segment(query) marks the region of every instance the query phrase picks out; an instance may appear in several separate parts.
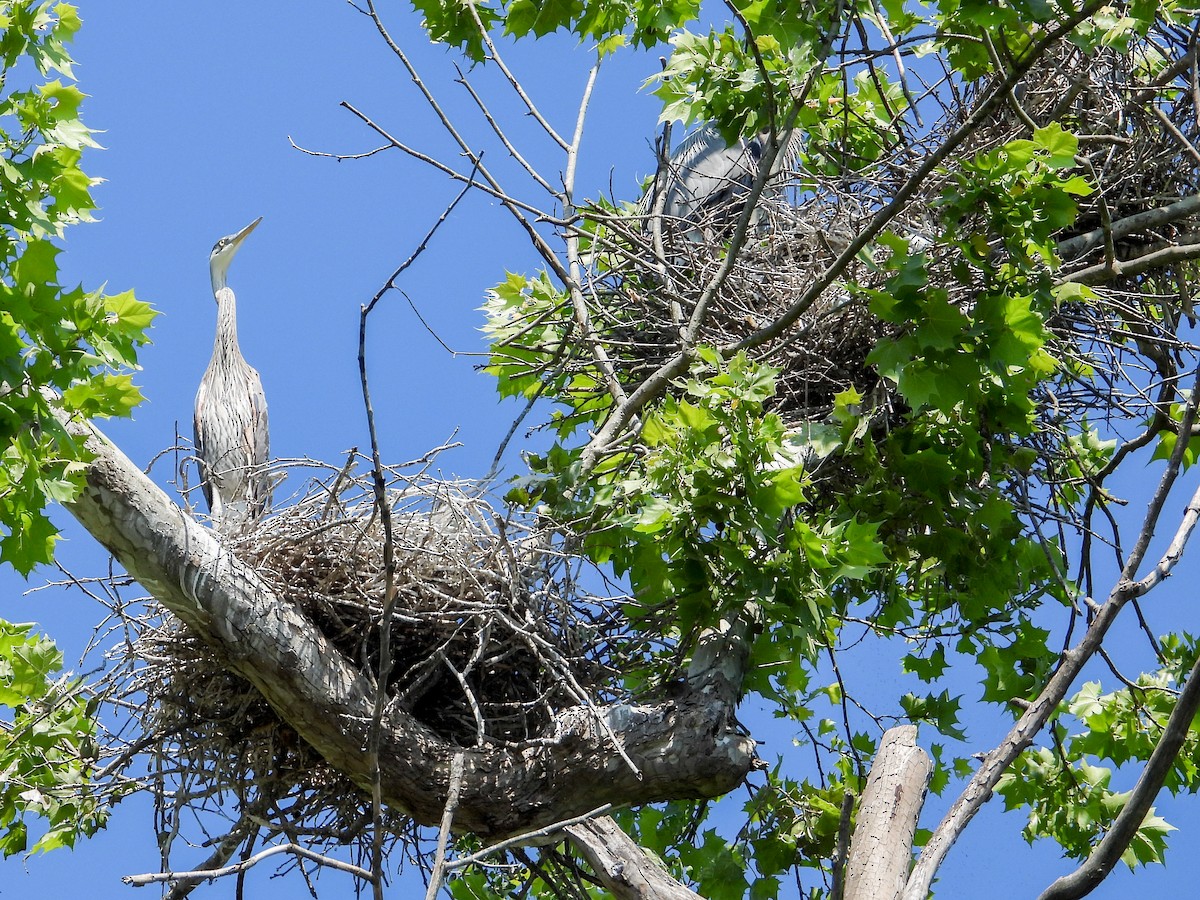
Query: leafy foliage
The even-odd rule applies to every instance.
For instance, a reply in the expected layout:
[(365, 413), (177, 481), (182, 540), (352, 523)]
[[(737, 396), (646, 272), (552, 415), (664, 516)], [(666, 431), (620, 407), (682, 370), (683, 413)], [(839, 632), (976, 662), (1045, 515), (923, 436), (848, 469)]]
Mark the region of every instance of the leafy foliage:
[[(1113, 459), (1115, 443), (1084, 418), (1046, 434), (1046, 399), (1097, 376), (1084, 355), (1066, 347), (1056, 333), (1064, 309), (1097, 301), (1094, 289), (1060, 278), (1059, 241), (1094, 188), (1066, 118), (1028, 128), (1028, 136), (963, 152), (939, 171), (940, 197), (926, 212), (919, 242), (911, 231), (881, 232), (863, 252), (871, 279), (845, 285), (882, 327), (867, 361), (896, 404), (885, 411), (854, 387), (838, 395), (826, 420), (797, 422), (778, 413), (777, 369), (739, 347), (683, 346), (689, 365), (640, 412), (628, 438), (584, 470), (585, 446), (616, 406), (597, 362), (560, 365), (575, 339), (569, 291), (546, 275), (507, 278), (487, 300), (490, 370), (502, 395), (550, 400), (554, 445), (526, 458), (531, 471), (515, 482), (511, 499), (571, 524), (586, 555), (627, 580), (635, 598), (626, 611), (637, 629), (666, 642), (669, 652), (624, 672), (631, 690), (659, 683), (653, 668), (685, 659), (696, 634), (725, 620), (751, 621), (756, 629), (744, 687), (807, 729), (802, 743), (837, 761), (836, 773), (817, 785), (771, 772), (747, 809), (747, 825), (733, 841), (703, 827), (705, 808), (673, 804), (627, 815), (622, 822), (679, 874), (714, 896), (774, 897), (783, 871), (831, 856), (844, 792), (855, 791), (874, 742), (850, 729), (843, 679), (829, 680), (851, 621), (882, 640), (893, 634), (917, 639), (902, 661), (903, 670), (934, 687), (894, 697), (895, 715), (964, 742), (962, 665), (981, 673), (982, 699), (1012, 716), (1040, 692), (1061, 657), (1045, 612), (1071, 606), (1082, 592), (1066, 573), (1071, 540), (1030, 508), (1045, 501), (1062, 517), (1095, 498), (1088, 485)], [(766, 129), (800, 134), (795, 191), (817, 191), (818, 176), (851, 178), (897, 148), (892, 122), (912, 112), (913, 97), (881, 66), (824, 67), (832, 36), (859, 15), (891, 38), (917, 42), (966, 84), (996, 75), (1044, 36), (1062, 12), (1041, 3), (943, 2), (928, 10), (893, 2), (870, 8), (779, 2), (730, 4), (735, 21), (708, 26), (691, 7), (663, 7), (660, 33), (610, 22), (594, 31), (580, 30), (582, 7), (496, 10), (511, 35), (565, 29), (608, 42), (601, 49), (670, 36), (671, 58), (647, 83), (663, 103), (663, 120), (714, 123), (728, 142)], [(1109, 770), (1087, 760), (1105, 755), (1117, 765), (1146, 759), (1156, 743), (1145, 722), (1170, 710), (1171, 694), (1136, 691), (1073, 700), (1069, 710), (1089, 727), (1057, 750), (1027, 750), (999, 789), (1009, 805), (1032, 810), (1027, 836), (1054, 836), (1070, 854), (1084, 857), (1123, 806), (1125, 795), (1109, 790)], [(1175, 7), (1138, 5), (1116, 19), (1102, 11), (1071, 37), (1081, 48), (1126, 44)], [(632, 210), (600, 202), (582, 228), (615, 259), (635, 244), (616, 224)], [(639, 323), (601, 291), (595, 299), (601, 339), (619, 349)], [(1150, 816), (1127, 856), (1140, 863), (1160, 859), (1169, 826)], [(975, 762), (935, 744), (934, 791), (973, 773)], [(1157, 457), (1171, 454), (1186, 400), (1157, 421)], [(632, 390), (640, 386), (637, 370), (617, 363), (615, 376)], [(1101, 736), (1127, 733), (1124, 756)], [(839, 720), (816, 718), (821, 702), (839, 709)], [(620, 270), (602, 251), (599, 277)], [(1172, 789), (1192, 784), (1182, 762)], [(668, 289), (645, 281), (636, 290)]]
[[(128, 373), (154, 313), (129, 292), (115, 295), (59, 285), (57, 240), (67, 226), (92, 218), (91, 180), (79, 166), (84, 149), (97, 145), (78, 114), (84, 94), (51, 74), (71, 78), (71, 61), (65, 46), (80, 25), (74, 6), (27, 1), (0, 3), (0, 47), (4, 64), (3, 90), (0, 94), (0, 203), (3, 207), (0, 235), (0, 488), (0, 558), (23, 573), (52, 558), (55, 532), (43, 510), (50, 501), (68, 502), (81, 487), (85, 449), (63, 429), (55, 411), (87, 417), (127, 415), (141, 398)], [(40, 76), (20, 88), (30, 67)]]
[[(66, 46), (81, 24), (70, 4), (16, 0), (0, 4), (0, 229), (0, 561), (24, 574), (53, 558), (56, 530), (44, 511), (49, 502), (70, 502), (80, 491), (88, 455), (81, 443), (65, 430), (61, 417), (125, 416), (142, 399), (129, 374), (154, 313), (129, 292), (113, 295), (60, 285), (57, 245), (68, 225), (90, 220), (94, 205), (89, 191), (95, 183), (79, 166), (84, 149), (97, 146), (79, 114), (84, 95), (70, 82), (73, 70)], [(0, 622), (0, 704), (12, 714), (0, 723), (0, 846), (6, 856), (27, 850), (29, 816), (44, 818), (48, 828), (32, 847), (34, 853), (70, 845), (104, 825), (106, 812), (87, 782), (95, 749), (93, 709), (77, 696), (78, 684), (49, 679), (61, 666), (61, 655), (48, 638), (32, 634), (29, 627)]]
[[(0, 620), (0, 708), (11, 714), (0, 717), (0, 847), (5, 857), (26, 851), (45, 852), (60, 847), (72, 847), (80, 835), (91, 835), (106, 823), (106, 807), (91, 793), (88, 778), (96, 751), (95, 724), (88, 703), (77, 695), (78, 683), (50, 679), (62, 666), (62, 655), (48, 638), (32, 633), (30, 625), (16, 625)], [(42, 818), (48, 827), (43, 835), (29, 849), (27, 819), (31, 816)]]

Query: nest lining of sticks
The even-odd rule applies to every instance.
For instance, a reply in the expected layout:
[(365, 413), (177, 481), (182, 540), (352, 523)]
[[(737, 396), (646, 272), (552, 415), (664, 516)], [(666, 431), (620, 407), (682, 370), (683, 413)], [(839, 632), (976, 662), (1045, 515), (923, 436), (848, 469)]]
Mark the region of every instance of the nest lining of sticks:
[[(608, 640), (619, 631), (619, 600), (594, 598), (577, 584), (578, 573), (552, 547), (549, 537), (528, 521), (501, 520), (475, 485), (388, 470), (395, 596), (390, 633), (392, 668), (386, 688), (393, 708), (404, 709), (452, 745), (519, 745), (544, 737), (558, 710), (608, 699), (619, 680), (607, 664)], [(140, 661), (126, 678), (125, 697), (135, 697), (137, 729), (175, 775), (178, 791), (204, 806), (208, 798), (231, 792), (245, 809), (271, 804), (294, 834), (316, 839), (352, 830), (358, 836), (371, 820), (369, 798), (304, 743), (247, 681), (230, 673), (186, 627), (162, 611), (133, 622), (137, 639), (121, 656)], [(378, 680), (380, 627), (387, 588), (384, 523), (375, 506), (371, 478), (349, 476), (348, 468), (312, 481), (299, 499), (229, 540), (239, 557), (254, 567), (282, 601), (295, 604), (349, 661), (374, 681)], [(394, 815), (384, 825), (395, 834), (412, 827)]]
[[(1125, 217), (1165, 207), (1200, 192), (1198, 102), (1190, 88), (1189, 32), (1162, 27), (1127, 52), (1103, 49), (1087, 53), (1064, 41), (1034, 64), (1007, 102), (996, 105), (955, 153), (969, 156), (1031, 135), (1032, 127), (1058, 121), (1078, 136), (1083, 173), (1098, 189), (1079, 199), (1076, 223), (1055, 237), (1061, 243)], [(764, 192), (763, 211), (769, 224), (751, 233), (728, 277), (711, 300), (698, 338), (704, 343), (727, 347), (739, 343), (792, 307), (933, 150), (970, 116), (990, 85), (955, 87), (948, 72), (940, 89), (923, 90), (925, 120), (936, 97), (948, 98), (934, 127), (920, 130), (907, 117), (894, 125), (892, 152), (878, 163), (836, 179), (803, 172), (781, 190)], [(883, 287), (882, 250), (872, 260), (862, 254), (803, 313), (788, 333), (755, 349), (761, 359), (781, 369), (774, 408), (791, 424), (827, 419), (836, 394), (853, 387), (890, 415), (903, 411), (866, 359), (879, 340), (899, 331), (871, 314), (866, 301), (843, 286)], [(593, 285), (593, 295), (620, 320), (612, 354), (633, 380), (667, 359), (678, 348), (678, 333), (725, 262), (731, 213), (717, 209), (708, 221), (660, 224), (664, 256), (642, 251), (624, 253)], [(1170, 354), (1184, 347), (1177, 337), (1178, 314), (1163, 316), (1164, 294), (1190, 311), (1191, 262), (1166, 264), (1136, 274), (1104, 278), (1096, 302), (1064, 309), (1051, 323), (1061, 355), (1087, 360), (1101, 379), (1123, 370), (1149, 343)], [(932, 174), (887, 229), (917, 242), (933, 232), (939, 197), (953, 177), (949, 169)], [(1123, 260), (1154, 249), (1200, 241), (1200, 216), (1194, 213), (1156, 228), (1148, 227), (1117, 239), (1110, 251)], [(934, 247), (928, 251), (930, 282), (949, 289), (953, 303), (969, 308), (979, 287), (951, 275), (947, 250)], [(1147, 101), (1147, 60), (1153, 56), (1180, 65), (1166, 81), (1176, 88), (1174, 100)], [(1064, 273), (1104, 264), (1107, 249), (1097, 245), (1064, 254)], [(1063, 417), (1062, 400), (1089, 392), (1061, 391), (1055, 417)], [(645, 222), (643, 236), (629, 244), (646, 248), (651, 225)], [(960, 224), (987, 235), (982, 220)], [(837, 146), (823, 152), (836, 159)]]

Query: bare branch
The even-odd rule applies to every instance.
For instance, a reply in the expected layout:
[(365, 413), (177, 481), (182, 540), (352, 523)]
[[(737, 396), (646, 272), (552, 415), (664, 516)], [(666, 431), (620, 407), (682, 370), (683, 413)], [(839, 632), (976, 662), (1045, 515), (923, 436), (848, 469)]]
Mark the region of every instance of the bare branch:
[(460, 752), (455, 755), (451, 765), (449, 790), (444, 814), (440, 827), (434, 866), (430, 879), (425, 900), (434, 900), (440, 889), (446, 873), (446, 853), (454, 815), (457, 808), (463, 773), (463, 754)]
[(450, 871), (476, 864), (497, 853), (520, 846), (536, 843), (574, 825), (602, 816), (614, 808), (610, 804), (606, 804), (584, 814), (517, 835), (473, 853), (446, 863), (445, 870)]
[[(1200, 194), (1160, 208), (1132, 215), (1112, 223), (1111, 238), (1119, 240), (1144, 230), (1167, 224), (1193, 215), (1200, 211)], [(1106, 238), (1106, 228), (1100, 228), (1064, 241), (1058, 244), (1058, 254), (1064, 259), (1071, 259), (1081, 256), (1098, 247), (1102, 246)]]
[[(1059, 283), (1072, 282), (1086, 284), (1099, 284), (1120, 277), (1130, 276), (1184, 261), (1200, 258), (1200, 243), (1186, 243), (1177, 245), (1171, 245), (1157, 249), (1150, 249), (1124, 260), (1112, 258), (1102, 263), (1077, 271), (1061, 278)], [(1196, 234), (1187, 236), (1195, 239)]]
[(480, 18), (474, 0), (468, 0), (468, 6), (490, 57), (496, 64), (531, 115), (559, 147), (565, 151), (569, 149), (569, 145), (564, 140), (541, 114), (524, 89), (519, 79), (514, 76), (503, 60)]
[(439, 217), (413, 252), (394, 272), (369, 302), (361, 307), (359, 330), (358, 361), (362, 397), (369, 432), (376, 509), (381, 518), (384, 531), (383, 553), (385, 582), (382, 614), (379, 622), (378, 675), (368, 740), (367, 752), (371, 760), (371, 788), (373, 829), (372, 850), (373, 892), (376, 900), (383, 900), (383, 795), (378, 757), (384, 709), (388, 701), (387, 687), (393, 666), (390, 644), (396, 597), (395, 572), (395, 544), (392, 517), (368, 382), (366, 358), (366, 336), (369, 315), (388, 290), (394, 288), (396, 280), (427, 248), (430, 240), (470, 189), (475, 175), (473, 170), (472, 177)]
[(623, 832), (611, 818), (605, 817), (570, 826), (564, 829), (605, 886), (617, 900), (701, 900), (700, 896), (683, 885), (670, 875), (662, 863)]
[(343, 861), (314, 852), (299, 844), (287, 843), (270, 847), (247, 859), (232, 865), (214, 869), (206, 869), (184, 872), (168, 872), (123, 876), (121, 881), (136, 888), (152, 884), (188, 880), (200, 882), (243, 872), (253, 867), (264, 860), (282, 853), (289, 853), (295, 856), (315, 862), (321, 866), (342, 871), (369, 882), (373, 879), (372, 873), (362, 868)]

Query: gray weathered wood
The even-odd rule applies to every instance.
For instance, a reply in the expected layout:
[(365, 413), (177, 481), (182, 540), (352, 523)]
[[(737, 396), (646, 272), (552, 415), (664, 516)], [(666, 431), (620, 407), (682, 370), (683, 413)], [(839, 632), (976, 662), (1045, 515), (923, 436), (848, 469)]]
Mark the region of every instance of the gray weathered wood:
[(904, 888), (910, 867), (913, 838), (932, 768), (930, 757), (916, 742), (917, 728), (911, 725), (890, 728), (883, 736), (861, 800), (846, 869), (843, 900), (895, 900)]
[(701, 897), (672, 877), (660, 860), (642, 848), (618, 827), (610, 817), (603, 817), (566, 827), (566, 832), (604, 885), (616, 900), (701, 900)]

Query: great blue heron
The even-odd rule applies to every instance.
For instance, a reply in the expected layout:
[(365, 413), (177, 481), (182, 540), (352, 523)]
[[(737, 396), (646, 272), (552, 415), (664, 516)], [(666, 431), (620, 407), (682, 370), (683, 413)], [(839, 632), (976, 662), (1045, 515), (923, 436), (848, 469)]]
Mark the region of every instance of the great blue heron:
[(214, 526), (221, 529), (236, 528), (263, 515), (271, 493), (267, 467), (269, 452), (267, 407), (259, 373), (244, 360), (237, 339), (235, 294), (226, 284), (229, 265), (243, 241), (261, 221), (261, 216), (240, 231), (220, 239), (210, 253), (210, 275), (217, 308), (217, 328), (212, 358), (202, 379), (195, 401), (194, 430), (202, 487)]
[[(641, 202), (643, 212), (649, 214), (655, 209), (661, 196), (663, 218), (683, 228), (685, 236), (693, 240), (704, 240), (706, 228), (735, 222), (759, 172), (770, 135), (765, 132), (729, 145), (714, 125), (706, 124), (689, 134), (670, 155), (665, 168)], [(795, 165), (804, 146), (797, 130), (781, 141), (781, 146), (773, 161), (764, 194), (769, 196), (779, 191), (783, 174)], [(764, 223), (760, 205), (752, 216), (751, 227), (760, 227)]]

